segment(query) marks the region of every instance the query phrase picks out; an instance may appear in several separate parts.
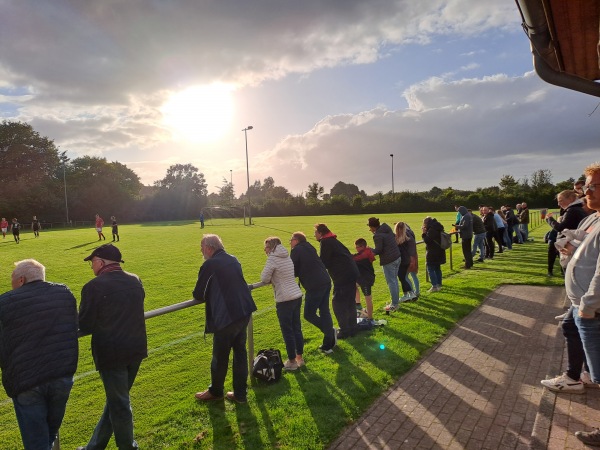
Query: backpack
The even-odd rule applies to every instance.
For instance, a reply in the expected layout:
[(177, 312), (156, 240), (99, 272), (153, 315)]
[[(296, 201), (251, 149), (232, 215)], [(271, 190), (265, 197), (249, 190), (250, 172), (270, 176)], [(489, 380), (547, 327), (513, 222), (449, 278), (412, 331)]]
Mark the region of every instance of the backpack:
[(440, 236), (440, 247), (444, 250), (448, 249), (451, 247), (452, 241), (451, 236), (447, 233), (443, 231), (441, 231)]
[(260, 380), (270, 383), (277, 381), (281, 378), (282, 370), (284, 366), (282, 360), (280, 351), (276, 349), (264, 349), (259, 351), (254, 359), (253, 363), (252, 376)]

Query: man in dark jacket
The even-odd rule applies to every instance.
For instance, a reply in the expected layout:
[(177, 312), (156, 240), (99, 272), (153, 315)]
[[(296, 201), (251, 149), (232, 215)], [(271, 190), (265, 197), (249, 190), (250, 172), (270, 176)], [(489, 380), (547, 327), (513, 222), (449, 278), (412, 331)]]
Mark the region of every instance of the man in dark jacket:
[(375, 246), (372, 250), (375, 255), (379, 255), (379, 260), (383, 270), (385, 279), (388, 286), (391, 298), (391, 305), (395, 307), (399, 302), (398, 272), (401, 261), (400, 251), (396, 242), (393, 230), (385, 223), (380, 224), (379, 218), (371, 217), (368, 221), (368, 227), (373, 234), (373, 238)]
[(76, 299), (66, 285), (45, 282), (45, 267), (36, 260), (30, 259), (17, 262), (12, 275), (12, 290), (0, 296), (0, 367), (2, 371), (2, 381), (8, 396), (12, 398), (24, 448), (28, 450), (52, 447), (63, 419), (78, 361), (77, 311)]
[(143, 359), (147, 357), (147, 339), (144, 314), (144, 304), (145, 294), (143, 286), (137, 275), (123, 271), (119, 263), (123, 263), (119, 249), (111, 244), (105, 244), (95, 249), (84, 261), (88, 261), (96, 277), (87, 283), (82, 290), (79, 314), (79, 325), (81, 332), (91, 334), (91, 343), (94, 362), (103, 383), (106, 395), (106, 403), (103, 412), (87, 445), (78, 449), (90, 450), (105, 449), (114, 432), (115, 443), (119, 449), (137, 449), (139, 444), (134, 440), (133, 419), (129, 394)]
[(485, 254), (485, 246), (486, 232), (484, 224), (481, 218), (478, 214), (473, 214), (471, 210), (470, 211), (473, 224), (473, 234), (474, 234), (472, 250), (472, 258), (476, 255), (478, 248), (479, 250), (479, 258), (476, 260), (479, 262), (484, 262)]
[(455, 225), (459, 232), (462, 242), (462, 250), (465, 262), (465, 268), (468, 269), (472, 267), (473, 263), (473, 258), (471, 246), (473, 235), (473, 226), (472, 215), (465, 206), (460, 206), (457, 211), (461, 216), (460, 222)]
[(200, 268), (196, 285), (193, 294), (194, 299), (207, 304), (205, 333), (213, 333), (213, 351), (211, 365), (211, 384), (207, 390), (194, 394), (199, 401), (209, 401), (222, 399), (224, 395), (224, 383), (228, 368), (230, 351), (234, 352), (232, 369), (233, 377), (233, 391), (227, 392), (226, 396), (228, 400), (244, 403), (247, 399), (248, 357), (246, 347), (247, 329), (252, 313), (257, 309), (250, 292), (248, 285), (243, 276), (241, 265), (235, 257), (225, 252), (223, 244), (219, 236), (212, 234), (205, 234), (201, 242), (201, 251), (205, 260)]
[(495, 249), (494, 239), (497, 233), (497, 226), (494, 218), (494, 214), (489, 207), (485, 206), (481, 209), (482, 215), (482, 219), (486, 232), (486, 259), (493, 259), (494, 255)]
[(294, 271), (305, 291), (304, 318), (323, 332), (323, 341), (319, 349), (324, 353), (331, 354), (335, 345), (335, 331), (329, 306), (329, 299), (331, 288), (331, 280), (324, 265), (313, 246), (308, 242), (304, 233), (300, 232), (294, 232), (290, 240), (291, 250), (291, 256), (294, 266)]
[(330, 276), (333, 282), (333, 290), (332, 307), (340, 328), (337, 338), (344, 339), (353, 336), (357, 330), (355, 300), (356, 284), (359, 274), (357, 266), (350, 252), (342, 243), (338, 241), (336, 235), (332, 233), (326, 225), (322, 223), (315, 226), (315, 237), (320, 243), (320, 257)]

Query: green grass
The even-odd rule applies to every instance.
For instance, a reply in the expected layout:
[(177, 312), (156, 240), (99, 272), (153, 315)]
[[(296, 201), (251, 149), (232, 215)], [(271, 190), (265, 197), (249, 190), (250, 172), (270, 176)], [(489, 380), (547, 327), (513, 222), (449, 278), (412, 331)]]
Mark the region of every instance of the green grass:
[[(424, 247), (419, 244), (421, 297), (418, 302), (402, 306), (400, 311), (386, 317), (381, 309), (388, 299), (387, 287), (379, 266), (373, 294), (376, 309), (375, 318), (388, 318), (388, 325), (340, 343), (333, 355), (326, 356), (319, 353), (320, 332), (303, 320), (306, 368), (294, 373), (286, 373), (276, 385), (267, 386), (252, 382), (247, 405), (233, 405), (228, 403), (198, 404), (192, 394), (207, 387), (210, 379), (211, 336), (203, 337), (204, 307), (200, 305), (147, 321), (150, 355), (143, 363), (132, 392), (136, 439), (144, 449), (235, 448), (323, 449), (336, 438), (344, 427), (360, 417), (370, 404), (401, 376), (459, 320), (477, 306), (488, 293), (501, 284), (559, 284), (561, 279), (546, 279), (546, 246), (541, 239), (547, 228), (544, 224), (533, 233), (536, 242), (520, 246), (468, 271), (460, 271), (460, 247), (454, 246), (454, 271), (443, 265), (444, 287), (442, 293), (426, 294)], [(178, 222), (120, 226), (124, 269), (139, 274), (146, 288), (146, 311), (189, 299), (202, 261), (198, 246), (203, 232), (220, 234), (228, 251), (240, 259), (247, 282), (258, 281), (265, 259), (262, 245), (264, 238), (277, 234), (286, 244), (292, 232), (302, 230), (312, 237), (313, 224), (324, 221), (352, 252), (354, 240), (361, 236), (371, 243), (371, 235), (366, 225), (368, 215), (351, 216), (257, 218), (254, 227), (243, 227), (240, 220), (214, 220), (202, 231), (196, 222)], [(81, 288), (94, 274), (83, 260), (97, 244), (95, 230), (91, 229), (43, 231), (38, 240), (29, 232), (23, 232), (21, 244), (16, 245), (10, 236), (0, 243), (3, 262), (0, 266), (0, 293), (10, 289), (10, 275), (15, 261), (33, 256), (47, 266), (47, 280), (67, 283), (78, 299)], [(60, 435), (62, 448), (69, 449), (86, 443), (100, 414), (103, 403), (103, 390), (91, 359), (89, 336), (80, 339), (80, 364)], [(275, 313), (272, 289), (266, 287), (252, 292), (259, 309), (254, 317), (255, 348), (274, 347), (285, 350)], [(4, 394), (0, 398), (0, 440), (3, 448), (21, 448), (20, 439), (11, 401)], [(404, 219), (418, 232), (424, 214), (380, 215), (388, 223)], [(456, 213), (435, 213), (436, 217), (449, 228)], [(229, 375), (225, 387), (232, 388)]]

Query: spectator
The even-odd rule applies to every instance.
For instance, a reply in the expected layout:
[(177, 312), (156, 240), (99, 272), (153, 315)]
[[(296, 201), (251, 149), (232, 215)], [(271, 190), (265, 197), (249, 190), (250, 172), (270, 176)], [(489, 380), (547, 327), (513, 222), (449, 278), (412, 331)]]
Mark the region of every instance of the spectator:
[(79, 324), (81, 332), (91, 334), (91, 343), (94, 362), (104, 386), (106, 402), (102, 415), (87, 445), (77, 449), (90, 450), (106, 448), (113, 434), (118, 449), (137, 449), (138, 445), (134, 438), (130, 392), (142, 361), (147, 355), (147, 339), (144, 314), (144, 303), (145, 293), (142, 283), (137, 275), (123, 271), (119, 263), (123, 263), (119, 249), (111, 244), (105, 244), (96, 248), (84, 261), (89, 261), (95, 277), (82, 288), (79, 316)]
[[(458, 226), (460, 223), (462, 216), (461, 212), (459, 211), (460, 205), (454, 205), (454, 208), (457, 213), (455, 219), (455, 221), (453, 226), (458, 230)], [(458, 243), (459, 241), (459, 233), (458, 233), (454, 235), (455, 237), (455, 241), (453, 242)]]
[(402, 285), (404, 294), (402, 298), (400, 298), (400, 302), (416, 300), (418, 296), (413, 290), (408, 278), (408, 274), (411, 262), (415, 261), (411, 257), (412, 255), (416, 255), (416, 243), (414, 234), (405, 222), (398, 222), (395, 226), (395, 232), (396, 242), (401, 253), (401, 263), (399, 268), (398, 277)]
[(294, 265), (294, 273), (299, 280), (305, 290), (304, 318), (319, 329), (323, 334), (322, 344), (319, 348), (323, 353), (328, 354), (332, 353), (336, 342), (336, 336), (329, 305), (329, 300), (331, 288), (331, 280), (324, 265), (313, 246), (308, 242), (304, 233), (300, 232), (294, 232), (290, 241), (291, 249), (291, 258)]
[(207, 390), (195, 394), (196, 399), (203, 401), (210, 401), (222, 399), (224, 394), (224, 385), (229, 363), (229, 356), (232, 350), (234, 355), (232, 368), (233, 390), (225, 394), (228, 400), (243, 403), (247, 401), (248, 358), (246, 347), (247, 328), (252, 313), (257, 309), (243, 275), (240, 263), (234, 256), (226, 253), (220, 237), (214, 234), (205, 234), (201, 241), (201, 251), (205, 261), (200, 268), (196, 285), (193, 292), (193, 298), (206, 304), (205, 333), (213, 333), (213, 345), (211, 367), (211, 384)]
[(295, 281), (294, 265), (285, 247), (281, 244), (281, 240), (277, 237), (268, 237), (264, 243), (264, 250), (267, 256), (267, 260), (261, 275), (261, 282), (253, 284), (251, 288), (257, 288), (270, 283), (273, 287), (275, 298), (277, 315), (285, 344), (288, 358), (284, 363), (284, 369), (288, 371), (294, 371), (306, 364), (303, 357), (304, 340), (301, 327), (301, 317), (302, 293)]
[(337, 337), (340, 339), (344, 339), (354, 336), (357, 331), (355, 299), (356, 282), (359, 274), (357, 266), (349, 251), (342, 243), (337, 240), (337, 236), (330, 231), (326, 224), (320, 223), (315, 226), (315, 237), (320, 243), (320, 257), (328, 272), (333, 282), (333, 290), (332, 307), (340, 328)]
[(442, 286), (442, 277), (441, 264), (446, 264), (446, 255), (445, 250), (441, 248), (441, 233), (444, 229), (442, 225), (434, 218), (426, 217), (423, 222), (422, 231), (422, 238), (426, 245), (426, 266), (432, 286), (427, 292), (437, 292), (441, 290)]
[(499, 248), (498, 253), (503, 253), (504, 245), (503, 243), (504, 239), (505, 222), (502, 218), (496, 211), (495, 209), (490, 207), (490, 211), (494, 214), (493, 215), (496, 226), (496, 230), (494, 238), (497, 243)]
[[(572, 258), (566, 268), (565, 281), (566, 293), (573, 306), (573, 313), (590, 369), (592, 381), (596, 383), (600, 383), (600, 321), (596, 315), (600, 310), (600, 272), (598, 268), (598, 262), (600, 255), (600, 212), (586, 217), (580, 224), (578, 228), (589, 232), (577, 249), (576, 256)], [(586, 183), (583, 188), (585, 194), (588, 207), (595, 210), (600, 210), (600, 161), (589, 166), (585, 169)], [(585, 444), (600, 445), (600, 429), (589, 432), (578, 431), (574, 434)], [(571, 254), (574, 249), (569, 244), (563, 251)]]
[(372, 250), (374, 254), (379, 256), (379, 260), (382, 267), (391, 298), (391, 304), (395, 309), (399, 302), (399, 296), (398, 273), (400, 262), (400, 252), (396, 243), (394, 233), (390, 227), (385, 223), (381, 224), (378, 218), (372, 217), (368, 221), (368, 226), (373, 235), (375, 246)]
[(479, 258), (475, 261), (479, 262), (483, 262), (486, 255), (485, 250), (485, 246), (486, 232), (484, 224), (480, 216), (475, 214), (470, 211), (473, 224), (473, 230), (474, 236), (472, 250), (472, 255), (474, 258), (479, 249)]
[(520, 223), (519, 228), (522, 236), (523, 242), (527, 242), (529, 240), (528, 235), (528, 231), (530, 219), (529, 210), (526, 203), (522, 202), (520, 211), (518, 214), (518, 218)]
[(547, 214), (546, 221), (552, 229), (549, 233), (548, 244), (548, 276), (553, 276), (553, 269), (558, 252), (554, 244), (559, 233), (566, 229), (573, 230), (577, 229), (579, 223), (589, 214), (584, 210), (582, 200), (577, 195), (576, 191), (568, 190), (560, 192), (557, 196), (557, 202), (561, 212), (558, 220), (554, 218), (554, 214), (551, 212)]
[(2, 382), (7, 394), (12, 400), (25, 450), (42, 449), (51, 449), (57, 437), (64, 415), (78, 361), (77, 306), (74, 296), (66, 286), (45, 281), (45, 267), (36, 260), (28, 259), (16, 263), (11, 278), (12, 290), (0, 295), (0, 367), (2, 371)]
[(468, 212), (467, 208), (461, 205), (458, 209), (458, 213), (460, 214), (461, 218), (459, 223), (457, 223), (456, 228), (458, 228), (460, 236), (462, 240), (462, 248), (465, 264), (464, 268), (469, 269), (473, 266), (473, 256), (471, 246), (473, 235), (473, 225), (472, 214)]
[(494, 218), (494, 214), (489, 207), (485, 206), (482, 208), (483, 218), (483, 223), (486, 230), (486, 259), (493, 259), (494, 255), (495, 246), (494, 245), (494, 238), (497, 233), (497, 227), (496, 222)]
[(508, 221), (505, 214), (504, 207), (502, 207), (495, 212), (500, 218), (503, 224), (504, 228), (502, 234), (501, 240), (505, 249), (512, 250), (512, 237), (509, 236), (509, 230), (508, 232), (509, 226)]
[(375, 257), (371, 249), (368, 247), (365, 239), (360, 238), (355, 241), (355, 248), (357, 253), (352, 256), (357, 265), (359, 273), (357, 284), (355, 301), (359, 310), (364, 313), (364, 311), (360, 305), (360, 292), (362, 292), (365, 298), (366, 314), (362, 315), (370, 320), (373, 320), (373, 311), (372, 290), (375, 280), (375, 274), (373, 264)]

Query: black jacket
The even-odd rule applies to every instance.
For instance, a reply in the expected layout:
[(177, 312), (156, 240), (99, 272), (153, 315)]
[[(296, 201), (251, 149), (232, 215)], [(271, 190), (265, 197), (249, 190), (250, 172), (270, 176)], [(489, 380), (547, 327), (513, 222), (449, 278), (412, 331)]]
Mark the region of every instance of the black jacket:
[(446, 264), (446, 254), (445, 250), (441, 248), (440, 244), (441, 240), (441, 233), (444, 228), (435, 218), (431, 218), (424, 233), (421, 235), (426, 245), (426, 262), (432, 264)]
[(393, 262), (401, 256), (395, 239), (395, 235), (392, 229), (385, 222), (378, 227), (373, 236), (375, 246), (372, 250), (374, 254), (379, 256), (380, 265), (386, 265)]
[(549, 217), (546, 219), (547, 223), (551, 226), (553, 230), (560, 232), (566, 229), (573, 230), (577, 229), (579, 224), (587, 215), (582, 203), (576, 203), (568, 206), (564, 212), (562, 216), (562, 220), (560, 222), (556, 221), (553, 217)]
[(138, 362), (147, 357), (147, 339), (144, 314), (144, 303), (145, 293), (141, 282), (137, 275), (120, 270), (115, 270), (102, 273), (87, 283), (82, 290), (79, 314), (79, 327), (82, 332), (91, 334), (91, 347), (96, 369), (101, 370), (120, 368), (124, 367), (134, 362)]
[(291, 251), (290, 256), (294, 265), (294, 273), (306, 291), (326, 289), (331, 286), (331, 280), (323, 263), (319, 257), (315, 248), (308, 242), (299, 242)]
[(194, 298), (206, 303), (206, 314), (205, 333), (214, 333), (237, 321), (249, 316), (257, 309), (247, 284), (243, 276), (241, 265), (237, 259), (223, 250), (217, 250), (210, 259), (206, 260), (200, 268), (196, 285), (193, 294)]
[(77, 306), (75, 297), (65, 285), (39, 281), (33, 281), (0, 296), (0, 367), (2, 371), (2, 381), (8, 397), (14, 397), (39, 385), (57, 378), (73, 376), (77, 368), (78, 356)]
[(338, 286), (356, 283), (359, 275), (358, 268), (349, 251), (342, 243), (338, 241), (335, 236), (320, 239), (320, 257), (328, 272), (333, 282), (334, 286)]
[(494, 233), (497, 231), (497, 227), (493, 212), (489, 211), (482, 219), (486, 232)]
[(473, 214), (471, 214), (471, 216), (473, 224), (473, 233), (476, 235), (485, 233), (486, 231), (484, 224), (480, 216)]

